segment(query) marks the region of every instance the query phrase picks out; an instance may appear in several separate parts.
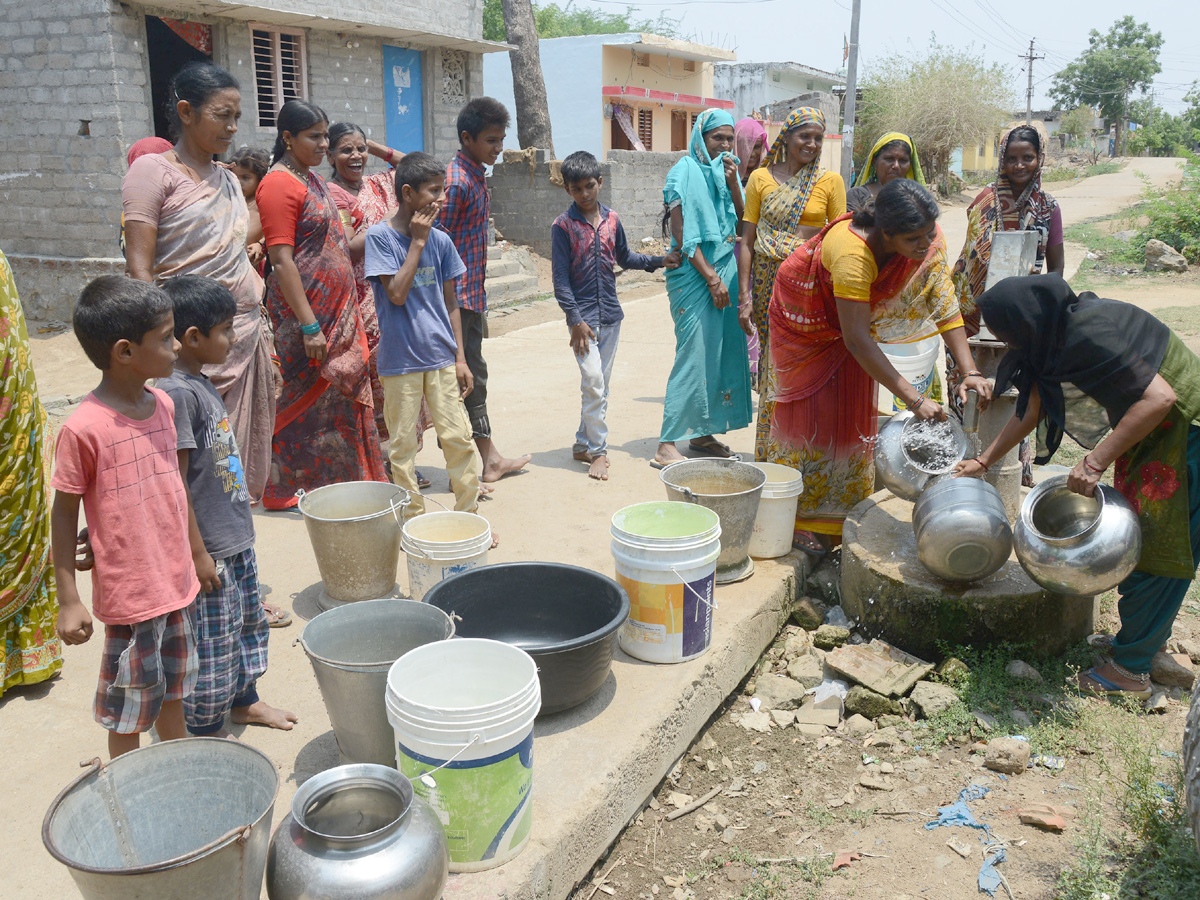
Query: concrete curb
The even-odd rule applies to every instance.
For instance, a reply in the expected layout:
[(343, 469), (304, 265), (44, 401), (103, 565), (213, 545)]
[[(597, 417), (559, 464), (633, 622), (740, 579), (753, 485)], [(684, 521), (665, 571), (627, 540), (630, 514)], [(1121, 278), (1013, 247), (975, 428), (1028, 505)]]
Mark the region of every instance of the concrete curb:
[(647, 798), (770, 644), (788, 618), (810, 566), (802, 553), (794, 552), (779, 560), (756, 560), (756, 574), (744, 583), (719, 587), (711, 650), (699, 659), (673, 666), (655, 666), (617, 653), (612, 674), (597, 696), (580, 707), (539, 721), (535, 727), (533, 809), (534, 823), (529, 844), (516, 859), (492, 871), (452, 876), (443, 895), (448, 900), (564, 900), (639, 811)]

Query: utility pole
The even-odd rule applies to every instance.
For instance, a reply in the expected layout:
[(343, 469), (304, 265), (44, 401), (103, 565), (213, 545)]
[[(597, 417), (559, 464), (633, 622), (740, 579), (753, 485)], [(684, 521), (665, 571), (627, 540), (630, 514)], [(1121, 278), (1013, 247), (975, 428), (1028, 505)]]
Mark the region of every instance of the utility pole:
[(1020, 58), (1027, 60), (1027, 96), (1025, 124), (1031, 126), (1032, 116), (1033, 74), (1032, 66), (1035, 60), (1045, 59), (1044, 55), (1038, 56), (1034, 54), (1034, 45), (1035, 39), (1031, 39), (1028, 53)]
[(859, 46), (859, 31), (861, 0), (852, 0), (852, 17), (848, 49), (846, 91), (844, 99), (841, 156), (841, 174), (845, 183), (849, 185), (853, 166), (854, 135), (856, 111), (857, 77)]

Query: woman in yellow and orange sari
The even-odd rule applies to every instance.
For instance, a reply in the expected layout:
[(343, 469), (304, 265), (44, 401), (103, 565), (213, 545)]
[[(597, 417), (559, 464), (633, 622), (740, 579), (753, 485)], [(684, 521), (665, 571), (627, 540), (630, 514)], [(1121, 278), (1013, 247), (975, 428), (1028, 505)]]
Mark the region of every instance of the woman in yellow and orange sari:
[(802, 471), (805, 485), (796, 519), (797, 545), (807, 549), (826, 549), (840, 542), (845, 515), (874, 490), (873, 443), (877, 430), (877, 383), (884, 385), (920, 419), (945, 418), (941, 405), (922, 394), (896, 371), (875, 341), (913, 340), (936, 330), (967, 374), (957, 390), (976, 389), (984, 405), (992, 394), (989, 384), (975, 368), (951, 281), (942, 234), (936, 223), (939, 207), (929, 192), (911, 180), (898, 179), (881, 189), (872, 208), (837, 220), (793, 253), (778, 270), (770, 307), (770, 340), (776, 383), (767, 458)]
[(4, 655), (0, 665), (0, 697), (12, 687), (39, 683), (55, 676), (62, 667), (61, 643), (56, 631), (58, 608), (50, 547), (50, 526), (47, 485), (51, 456), (47, 415), (38, 398), (24, 315), (7, 260), (0, 252), (0, 483), (0, 629), (4, 642)]

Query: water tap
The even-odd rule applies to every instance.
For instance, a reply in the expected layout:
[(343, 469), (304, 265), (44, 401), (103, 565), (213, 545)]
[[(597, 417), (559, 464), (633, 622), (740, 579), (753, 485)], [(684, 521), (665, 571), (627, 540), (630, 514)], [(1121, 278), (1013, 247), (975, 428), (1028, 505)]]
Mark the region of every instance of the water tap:
[(966, 402), (963, 415), (962, 423), (963, 431), (969, 434), (974, 434), (978, 432), (979, 424), (979, 417), (978, 402), (979, 396), (977, 391), (973, 389), (968, 389)]

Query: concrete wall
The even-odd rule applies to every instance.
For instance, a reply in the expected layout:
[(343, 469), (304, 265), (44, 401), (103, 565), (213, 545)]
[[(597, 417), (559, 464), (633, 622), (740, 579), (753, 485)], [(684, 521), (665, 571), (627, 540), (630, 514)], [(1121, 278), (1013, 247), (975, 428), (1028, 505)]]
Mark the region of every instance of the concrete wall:
[[(721, 64), (715, 65), (714, 84), (715, 96), (733, 100), (735, 118), (743, 118), (762, 107), (815, 91), (831, 94), (833, 85), (841, 82), (819, 73), (807, 73), (769, 63), (739, 63), (731, 65)], [(835, 119), (841, 114), (838, 106), (834, 117), (829, 121), (830, 131), (837, 132), (839, 124)]]
[(182, 0), (167, 1), (162, 6), (191, 14), (191, 18), (226, 14), (231, 18), (255, 18), (268, 22), (280, 21), (274, 14), (282, 14), (290, 22), (297, 13), (329, 21), (331, 30), (349, 32), (346, 23), (358, 23), (374, 25), (387, 24), (405, 29), (477, 40), (482, 40), (483, 25), (482, 20), (483, 0), (405, 0), (401, 5), (388, 0), (304, 0), (298, 3), (292, 0)]
[[(6, 0), (0, 8), (0, 157), (0, 195), (7, 213), (0, 221), (0, 248), (8, 257), (29, 318), (69, 320), (75, 295), (95, 275), (124, 271), (118, 243), (121, 210), (120, 189), (128, 146), (153, 132), (144, 11), (109, 0)], [(333, 30), (310, 30), (305, 30), (310, 95), (334, 120), (351, 118), (377, 140), (385, 137), (381, 39), (358, 38), (359, 47), (349, 49)], [(454, 122), (463, 101), (482, 92), (480, 55), (467, 53), (465, 88), (460, 97), (443, 89), (442, 67), (446, 52), (439, 48), (422, 49), (426, 150), (448, 161), (458, 148)], [(236, 74), (243, 88), (243, 115), (236, 143), (271, 147), (275, 129), (257, 128), (249, 25), (245, 22), (213, 18), (214, 60)], [(477, 0), (439, 3), (439, 15), (451, 8), (458, 16), (479, 6)], [(459, 31), (475, 28), (459, 22)], [(153, 10), (169, 16), (170, 9)]]
[[(556, 154), (561, 158), (577, 150), (586, 150), (601, 159), (604, 153), (603, 130), (609, 123), (603, 117), (604, 99), (601, 94), (601, 51), (608, 34), (543, 40), (538, 44), (546, 88)], [(511, 66), (508, 53), (485, 54), (482, 61), (484, 92), (502, 102), (516, 115)], [(510, 146), (516, 147), (514, 124)]]
[[(550, 228), (555, 218), (571, 205), (571, 198), (562, 186), (551, 183), (549, 165), (544, 151), (538, 150), (533, 168), (524, 158), (503, 161), (494, 167), (489, 181), (492, 213), (497, 229), (506, 240), (528, 246), (548, 259), (551, 251)], [(630, 151), (611, 151), (609, 159), (601, 164), (603, 183), (599, 201), (618, 211), (632, 249), (638, 249), (644, 237), (661, 237), (661, 221), (663, 209), (662, 189), (667, 172), (683, 154)]]
[(834, 95), (822, 92), (808, 92), (772, 103), (759, 110), (768, 122), (783, 124), (794, 110), (803, 107), (819, 108), (826, 118), (826, 133), (838, 134), (841, 115), (840, 103)]

